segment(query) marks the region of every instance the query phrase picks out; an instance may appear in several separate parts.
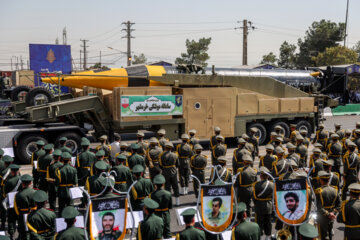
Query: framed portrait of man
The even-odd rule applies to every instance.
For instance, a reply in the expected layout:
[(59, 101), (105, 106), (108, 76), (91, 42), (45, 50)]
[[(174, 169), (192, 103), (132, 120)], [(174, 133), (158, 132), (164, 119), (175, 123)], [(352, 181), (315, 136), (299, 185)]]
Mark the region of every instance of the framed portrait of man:
[(92, 200), (90, 207), (89, 215), (90, 227), (90, 236), (92, 240), (120, 240), (124, 238), (126, 233), (127, 206), (127, 197), (118, 197), (116, 198), (112, 198), (100, 199)]

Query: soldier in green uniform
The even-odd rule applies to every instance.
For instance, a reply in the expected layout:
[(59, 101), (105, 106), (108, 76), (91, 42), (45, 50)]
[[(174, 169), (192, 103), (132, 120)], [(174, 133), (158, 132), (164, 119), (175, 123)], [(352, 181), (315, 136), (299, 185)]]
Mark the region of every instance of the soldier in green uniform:
[(139, 154), (140, 148), (141, 148), (139, 144), (135, 143), (132, 143), (130, 149), (131, 147), (131, 153), (132, 153), (130, 157), (128, 157), (128, 167), (129, 167), (131, 171), (135, 165), (142, 165), (145, 170), (146, 164), (145, 166), (145, 161), (143, 156)]
[(70, 164), (71, 156), (69, 153), (65, 152), (63, 153), (62, 154), (62, 158), (64, 165), (57, 169), (56, 174), (56, 179), (55, 184), (57, 185), (58, 189), (57, 193), (59, 202), (59, 212), (63, 212), (62, 211), (65, 207), (73, 204), (73, 202), (70, 196), (69, 189), (75, 186), (78, 186), (77, 172), (76, 168), (72, 167)]
[(310, 143), (310, 138), (306, 137), (308, 136), (308, 131), (305, 129), (301, 129), (299, 132), (300, 134), (304, 139), (303, 143), (306, 147), (307, 148), (309, 147)]
[(325, 150), (323, 145), (322, 144), (317, 142), (318, 143), (314, 143), (313, 146), (315, 148), (319, 148), (321, 150), (320, 157), (320, 158), (325, 159), (327, 159), (327, 155), (326, 150)]
[(145, 157), (146, 151), (148, 148), (148, 142), (143, 140), (144, 136), (144, 133), (139, 131), (137, 133), (137, 140), (136, 144), (139, 146), (138, 153), (140, 155), (143, 157)]
[(222, 181), (227, 182), (231, 182), (232, 180), (232, 173), (233, 175), (232, 169), (227, 168), (226, 165), (227, 160), (225, 156), (219, 156), (217, 160), (218, 160), (218, 165), (221, 165), (219, 166), (214, 166), (217, 168), (218, 174), (215, 174), (214, 172), (214, 168), (211, 169), (210, 180), (212, 183), (213, 185), (218, 178), (218, 175)]
[(101, 179), (105, 177), (101, 176), (101, 173), (106, 171), (108, 166), (106, 164), (104, 161), (99, 161), (95, 163), (94, 168), (95, 170), (93, 175), (87, 178), (85, 185), (85, 189), (89, 194), (90, 196), (94, 196), (100, 193), (101, 193), (102, 189), (101, 183)]
[(53, 151), (53, 159), (54, 159), (50, 164), (47, 169), (46, 179), (48, 183), (49, 204), (51, 210), (55, 211), (56, 206), (57, 190), (57, 186), (55, 185), (56, 173), (57, 169), (64, 165), (60, 162), (62, 155), (62, 154), (61, 150), (57, 149)]
[(205, 240), (206, 238), (205, 232), (194, 227), (195, 223), (195, 218), (196, 210), (192, 208), (189, 208), (182, 212), (181, 215), (186, 226), (186, 229), (176, 235), (176, 240)]
[(34, 193), (32, 198), (35, 203), (37, 209), (33, 211), (28, 215), (26, 224), (30, 232), (30, 240), (38, 240), (40, 239), (49, 240), (53, 239), (55, 232), (55, 224), (56, 214), (52, 211), (45, 208), (46, 203), (48, 200), (48, 195), (43, 190), (39, 190)]
[(260, 167), (260, 181), (255, 182), (253, 185), (253, 199), (255, 206), (255, 220), (258, 224), (261, 230), (261, 233), (266, 235), (267, 240), (271, 237), (272, 224), (271, 221), (271, 216), (273, 208), (272, 203), (274, 184), (273, 182), (269, 181), (269, 177), (268, 174), (271, 174), (269, 169), (265, 167)]
[(360, 184), (358, 183), (354, 183), (350, 185), (349, 184), (350, 195), (350, 199), (343, 202), (342, 203), (340, 212), (337, 216), (337, 221), (340, 223), (344, 223), (345, 225), (344, 238), (346, 240), (352, 240), (359, 239), (360, 233)]
[(18, 225), (19, 239), (24, 240), (29, 239), (29, 237), (25, 229), (24, 215), (29, 214), (31, 210), (35, 210), (35, 204), (32, 198), (32, 197), (35, 192), (35, 190), (30, 186), (32, 182), (33, 178), (33, 177), (28, 174), (27, 174), (20, 176), (21, 184), (21, 190), (17, 193), (16, 194), (14, 200), (14, 210), (17, 216), (18, 220)]
[(76, 218), (79, 214), (78, 210), (72, 206), (68, 206), (61, 212), (61, 217), (64, 218), (65, 222), (67, 226), (65, 230), (63, 230), (55, 235), (54, 240), (69, 240), (67, 239), (76, 240), (82, 240), (86, 239), (86, 234), (87, 236), (86, 230), (85, 232), (83, 228), (79, 228), (75, 226)]
[(304, 143), (304, 139), (299, 133), (296, 137), (296, 142), (297, 146), (295, 152), (296, 153), (298, 153), (300, 155), (300, 159), (298, 163), (298, 165), (301, 169), (302, 168), (307, 166), (307, 147), (302, 143)]
[(284, 159), (284, 152), (283, 148), (279, 147), (276, 147), (274, 151), (277, 157), (278, 158), (276, 162), (273, 162), (272, 173), (272, 174), (274, 177), (278, 177), (282, 174), (286, 172), (288, 168), (288, 165), (286, 159)]
[[(101, 195), (96, 197), (97, 198), (102, 198), (100, 199), (107, 198), (114, 198), (119, 196), (118, 194), (114, 193), (113, 192), (113, 187), (115, 183), (115, 179), (114, 181), (113, 177), (103, 177), (105, 178), (101, 178), (100, 181), (102, 188), (102, 193)], [(106, 236), (102, 239), (107, 239)], [(120, 237), (121, 233), (121, 231), (119, 235)], [(116, 237), (115, 239), (117, 239)]]
[(332, 134), (331, 137), (332, 141), (328, 146), (327, 151), (328, 155), (328, 159), (330, 159), (334, 160), (334, 162), (333, 171), (336, 172), (340, 173), (340, 168), (342, 160), (342, 146), (339, 141), (339, 136), (336, 134)]
[(259, 166), (259, 168), (263, 166), (272, 171), (273, 163), (277, 161), (277, 156), (276, 156), (273, 154), (274, 150), (274, 146), (271, 144), (267, 144), (265, 147), (266, 153), (265, 155), (260, 157)]
[(320, 150), (325, 151), (327, 149), (328, 133), (328, 132), (324, 130), (325, 125), (321, 123), (318, 127), (319, 128), (316, 132), (315, 138), (314, 138), (312, 143), (318, 143), (322, 144), (323, 148)]
[[(192, 156), (190, 160), (190, 165), (192, 172), (193, 175), (195, 176), (199, 179), (200, 183), (204, 184), (205, 182), (205, 170), (207, 163), (207, 156), (200, 153), (203, 149), (203, 147), (199, 144), (194, 145), (195, 155)], [(198, 197), (199, 187), (199, 185), (198, 181), (194, 180), (193, 181), (193, 186), (196, 198)]]
[(170, 215), (170, 209), (172, 209), (172, 196), (170, 192), (163, 189), (161, 188), (164, 186), (165, 180), (164, 176), (160, 174), (157, 174), (154, 179), (155, 191), (150, 194), (149, 197), (150, 198), (155, 201), (159, 204), (159, 207), (155, 209), (155, 214), (160, 217), (162, 218), (164, 226), (163, 229), (163, 239), (167, 239), (171, 238), (170, 223), (171, 220)]
[(77, 169), (78, 178), (79, 186), (84, 186), (87, 178), (91, 175), (90, 174), (91, 167), (96, 160), (96, 155), (89, 150), (90, 142), (88, 139), (85, 139), (81, 141), (82, 151), (77, 157), (77, 160), (75, 165)]
[(318, 172), (322, 170), (324, 170), (323, 165), (322, 159), (320, 157), (321, 151), (319, 148), (315, 148), (313, 149), (313, 153), (310, 157), (309, 162), (309, 166), (310, 170), (313, 166), (314, 167), (310, 175), (312, 177), (311, 182), (313, 189), (315, 189), (319, 187), (320, 186), (318, 182)]
[(157, 132), (157, 137), (159, 144), (163, 151), (164, 149), (165, 151), (165, 143), (170, 140), (166, 138), (165, 137), (166, 133), (165, 129), (159, 129)]
[(343, 139), (345, 135), (345, 131), (341, 129), (341, 124), (335, 123), (334, 125), (335, 129), (335, 133), (339, 135), (339, 141), (343, 141), (341, 140)]
[(34, 179), (33, 184), (36, 189), (38, 186), (39, 177), (37, 169), (34, 162), (37, 164), (38, 159), (42, 156), (45, 155), (45, 149), (44, 151), (45, 142), (41, 140), (36, 141), (37, 151), (33, 152), (32, 155), (31, 160), (31, 164), (33, 168), (32, 167), (32, 172)]
[(242, 158), (244, 151), (241, 151), (245, 149), (244, 147), (245, 147), (246, 142), (243, 138), (239, 138), (238, 141), (238, 148), (237, 148), (233, 151), (233, 155), (232, 162), (233, 172), (237, 172), (237, 169), (243, 167), (243, 162)]
[(258, 157), (259, 153), (259, 140), (257, 136), (256, 135), (257, 131), (258, 133), (258, 129), (256, 128), (250, 128), (250, 134), (249, 143), (253, 145), (254, 149), (253, 156), (252, 156), (253, 158)]
[(249, 142), (250, 141), (250, 137), (245, 133), (241, 135), (241, 139), (242, 138), (246, 141), (245, 145), (244, 149), (245, 147), (245, 150), (249, 151), (251, 156), (255, 155), (254, 154), (254, 145)]
[(329, 181), (330, 174), (324, 171), (319, 171), (318, 175), (320, 180), (321, 187), (316, 189), (315, 191), (317, 203), (317, 217), (320, 235), (321, 240), (332, 239), (332, 234), (333, 224), (340, 207), (340, 201), (338, 193), (338, 190), (328, 185)]
[(107, 144), (107, 140), (109, 138), (105, 135), (102, 135), (99, 139), (100, 143), (101, 144), (96, 147), (97, 152), (98, 151), (103, 150), (105, 154), (104, 157), (104, 159), (110, 162), (111, 162), (111, 148), (110, 144)]
[(137, 236), (137, 240), (157, 240), (162, 239), (163, 233), (164, 224), (162, 219), (154, 213), (155, 211), (159, 206), (159, 204), (155, 201), (147, 197), (147, 198), (144, 199), (144, 205), (143, 209), (144, 215), (144, 220), (139, 223), (138, 227)]
[(45, 154), (38, 159), (37, 165), (37, 169), (39, 177), (39, 189), (44, 191), (47, 192), (48, 190), (48, 185), (46, 180), (46, 176), (47, 170), (51, 163), (54, 159), (52, 154), (54, 149), (53, 150), (54, 146), (53, 144), (48, 144), (44, 146)]
[(240, 202), (244, 202), (247, 206), (248, 216), (252, 216), (250, 214), (251, 211), (250, 206), (251, 199), (253, 194), (253, 190), (252, 185), (256, 182), (257, 178), (257, 169), (256, 169), (250, 166), (253, 162), (252, 156), (248, 155), (244, 155), (243, 158), (244, 162), (244, 166), (243, 168), (239, 168), (237, 173), (240, 173), (237, 179), (236, 180), (235, 186), (237, 189), (237, 200)]
[(182, 139), (182, 143), (177, 145), (176, 150), (179, 160), (179, 169), (178, 167), (179, 173), (180, 185), (182, 189), (181, 194), (185, 195), (188, 194), (188, 190), (190, 171), (190, 166), (189, 161), (190, 163), (190, 158), (192, 157), (193, 153), (192, 149), (189, 143), (189, 138), (188, 134), (182, 134), (181, 139)]
[[(5, 181), (6, 183), (6, 180), (9, 176), (11, 171), (9, 167), (14, 161), (15, 160), (11, 157), (7, 155), (4, 155), (2, 159), (4, 162), (4, 168), (0, 175), (1, 179), (1, 193), (3, 192)], [(1, 229), (3, 229), (5, 228), (6, 216), (7, 213), (5, 208), (4, 208), (2, 204), (0, 204), (0, 211), (1, 225)], [(4, 201), (3, 194), (0, 194), (0, 200), (2, 203), (3, 199)]]
[(360, 159), (356, 150), (356, 144), (352, 142), (351, 141), (348, 145), (348, 149), (349, 153), (348, 155), (344, 160), (343, 178), (344, 180), (342, 191), (342, 201), (346, 200), (346, 195), (348, 190), (348, 186), (353, 183), (355, 183), (359, 181), (358, 176), (360, 161)]
[(216, 145), (213, 146), (212, 151), (212, 165), (214, 166), (218, 165), (217, 157), (218, 158), (220, 156), (225, 156), (226, 154), (227, 148), (226, 144), (222, 143), (224, 142), (224, 137), (220, 135), (217, 135), (216, 138)]
[(191, 129), (190, 131), (189, 129), (189, 134), (190, 138), (189, 143), (191, 145), (193, 150), (194, 150), (194, 147), (195, 145), (200, 143), (198, 138), (194, 136), (196, 135), (196, 131), (195, 129)]
[(299, 238), (300, 236), (299, 240), (316, 240), (319, 234), (318, 235), (318, 231), (314, 225), (307, 223), (303, 223), (299, 228)]
[(160, 165), (159, 161), (159, 157), (163, 150), (162, 149), (159, 145), (159, 142), (157, 138), (153, 137), (151, 137), (149, 143), (150, 141), (150, 145), (149, 147), (146, 151), (145, 163), (148, 168), (149, 168), (149, 172), (151, 180), (158, 174), (161, 173)]
[(90, 171), (90, 175), (91, 177), (94, 173), (94, 167), (97, 162), (100, 161), (104, 162), (106, 166), (106, 172), (110, 171), (111, 167), (109, 163), (108, 159), (105, 159), (105, 151), (101, 150), (100, 150), (98, 151), (97, 151), (95, 155), (96, 156), (96, 160), (91, 166)]
[[(334, 161), (330, 159), (331, 160), (327, 160), (321, 159), (323, 168), (324, 171), (330, 174), (329, 181), (329, 185), (339, 190), (340, 180), (340, 174), (336, 172), (332, 172), (332, 166), (334, 165)], [(318, 185), (319, 187), (319, 184)]]
[[(210, 138), (210, 148), (211, 152), (212, 150), (217, 144), (217, 136), (221, 136), (220, 135), (221, 130), (220, 127), (215, 127), (214, 130), (215, 135)], [(211, 155), (211, 161), (213, 164), (214, 160), (213, 157), (215, 156)]]
[(261, 234), (261, 230), (258, 224), (248, 221), (247, 222), (246, 204), (242, 202), (240, 202), (237, 207), (237, 218), (239, 223), (232, 229), (232, 238), (233, 240), (237, 239), (250, 240), (260, 240)]
[(177, 169), (179, 165), (179, 163), (178, 156), (170, 151), (174, 148), (172, 143), (168, 141), (165, 145), (165, 151), (161, 153), (159, 157), (160, 159), (160, 166), (162, 169), (162, 173), (166, 179), (165, 188), (167, 191), (171, 192), (171, 189), (173, 189), (175, 198), (176, 198), (176, 205), (180, 205), (179, 193), (179, 189), (177, 175)]
[(132, 188), (130, 194), (130, 202), (133, 210), (136, 211), (141, 211), (141, 205), (142, 205), (145, 198), (148, 197), (151, 192), (153, 192), (154, 188), (152, 183), (150, 179), (147, 179), (143, 178), (144, 169), (142, 165), (135, 165), (132, 171), (134, 176), (134, 180), (137, 181), (133, 187)]
[(128, 189), (132, 183), (132, 176), (131, 171), (126, 165), (125, 167), (126, 159), (127, 159), (125, 155), (121, 154), (116, 157), (116, 166), (112, 168), (113, 169), (111, 170), (116, 172), (115, 179), (115, 184), (114, 188), (119, 191), (122, 192), (127, 192)]
[(65, 145), (66, 143), (67, 140), (68, 142), (68, 138), (66, 137), (61, 137), (59, 140), (60, 147), (58, 148), (63, 152), (67, 152), (72, 155), (72, 150)]
[(293, 159), (298, 165), (300, 162), (300, 154), (298, 153), (296, 153), (297, 147), (298, 146), (296, 146), (290, 142), (289, 141), (286, 145), (286, 146), (288, 150), (288, 154), (283, 157), (286, 159)]

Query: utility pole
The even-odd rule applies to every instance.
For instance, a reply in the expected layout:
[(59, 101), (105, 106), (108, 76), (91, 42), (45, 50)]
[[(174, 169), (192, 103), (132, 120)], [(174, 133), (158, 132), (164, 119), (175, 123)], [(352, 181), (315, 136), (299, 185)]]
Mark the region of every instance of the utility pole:
[[(252, 22), (245, 19), (243, 21), (243, 25), (244, 26), (240, 27), (234, 29), (243, 29), (243, 52), (242, 61), (242, 65), (247, 65), (247, 60), (248, 56), (247, 52), (248, 46), (247, 48), (248, 43), (247, 36), (248, 38), (249, 29), (254, 30), (255, 28), (252, 24)], [(238, 23), (240, 23), (239, 21)]]
[(13, 71), (12, 56), (10, 60), (11, 60), (11, 71)]
[(21, 70), (23, 70), (23, 61), (22, 56), (20, 56)]
[(82, 61), (82, 51), (80, 49), (80, 62), (79, 71), (81, 69)]
[(101, 67), (101, 50), (100, 52), (100, 69)]
[(349, 0), (347, 0), (346, 14), (345, 27), (344, 43), (344, 47), (346, 47), (347, 30), (348, 15)]
[(87, 45), (86, 47), (86, 42), (90, 41), (88, 40), (81, 40), (83, 39), (79, 40), (83, 42), (83, 45), (80, 47), (83, 47), (83, 55), (84, 53), (83, 58), (83, 69), (86, 70), (86, 66), (87, 58), (86, 60), (87, 54), (87, 49), (86, 51)]
[(131, 37), (131, 32), (136, 31), (133, 29), (131, 29), (132, 25), (136, 24), (129, 21), (126, 22), (121, 23), (127, 27), (121, 30), (123, 31), (126, 31), (127, 35), (122, 37), (123, 38), (127, 38), (127, 66), (131, 66), (131, 59), (132, 61), (131, 52), (131, 38), (135, 38), (132, 36)]
[(63, 32), (63, 45), (66, 45), (67, 43), (67, 36), (66, 27), (64, 27)]

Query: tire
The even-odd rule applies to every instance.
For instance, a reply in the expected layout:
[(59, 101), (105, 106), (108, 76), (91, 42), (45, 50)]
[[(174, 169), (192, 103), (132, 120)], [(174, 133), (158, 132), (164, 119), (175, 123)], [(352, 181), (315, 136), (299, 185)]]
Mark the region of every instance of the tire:
[(56, 146), (57, 146), (61, 145), (58, 143), (60, 142), (59, 139), (63, 137), (65, 137), (68, 139), (65, 144), (65, 146), (69, 147), (72, 151), (73, 154), (77, 153), (81, 145), (81, 138), (77, 133), (71, 132), (67, 132), (60, 134), (57, 138), (55, 144), (56, 142)]
[(258, 129), (258, 132), (256, 133), (256, 136), (260, 137), (259, 138), (259, 145), (263, 145), (266, 139), (267, 135), (266, 129), (264, 125), (260, 123), (253, 123), (249, 125), (248, 124), (247, 131), (248, 136), (250, 132), (251, 127), (252, 128), (254, 128)]
[[(34, 106), (48, 103), (53, 101), (54, 100), (54, 96), (50, 91), (43, 87), (38, 87), (31, 89), (26, 96), (26, 102), (25, 100), (26, 106)], [(40, 104), (39, 101), (42, 101)]]
[(25, 101), (26, 97), (26, 96), (30, 90), (30, 87), (26, 86), (16, 86), (11, 92), (11, 97), (10, 95), (11, 101)]
[(290, 129), (288, 124), (282, 121), (276, 121), (271, 124), (270, 129), (271, 132), (275, 132), (275, 127), (276, 125), (280, 125), (282, 128), (282, 133), (283, 133), (285, 138), (288, 138), (290, 134)]
[(306, 120), (300, 120), (295, 124), (297, 124), (296, 129), (299, 131), (303, 129), (306, 129), (308, 133), (307, 132), (307, 137), (310, 137), (312, 133), (312, 127), (310, 123)]
[(40, 140), (44, 141), (47, 145), (48, 141), (41, 135), (36, 134), (33, 134), (25, 136), (24, 137), (20, 139), (19, 143), (16, 150), (17, 156), (21, 164), (29, 164), (31, 161), (31, 156), (34, 151), (36, 151), (36, 143), (39, 139)]

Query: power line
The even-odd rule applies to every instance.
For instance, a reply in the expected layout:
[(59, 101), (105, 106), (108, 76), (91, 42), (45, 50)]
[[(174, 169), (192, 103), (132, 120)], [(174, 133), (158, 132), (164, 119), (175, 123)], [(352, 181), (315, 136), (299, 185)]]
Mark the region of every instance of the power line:
[(127, 66), (131, 66), (131, 59), (132, 61), (131, 54), (131, 38), (135, 38), (132, 36), (131, 37), (131, 32), (136, 31), (133, 29), (131, 29), (132, 25), (136, 24), (129, 21), (126, 22), (121, 23), (127, 27), (124, 29), (122, 29), (122, 31), (126, 31), (126, 36), (121, 37), (123, 38), (127, 38), (127, 58), (128, 56), (127, 62)]

